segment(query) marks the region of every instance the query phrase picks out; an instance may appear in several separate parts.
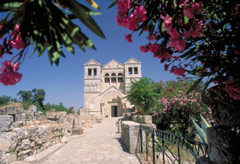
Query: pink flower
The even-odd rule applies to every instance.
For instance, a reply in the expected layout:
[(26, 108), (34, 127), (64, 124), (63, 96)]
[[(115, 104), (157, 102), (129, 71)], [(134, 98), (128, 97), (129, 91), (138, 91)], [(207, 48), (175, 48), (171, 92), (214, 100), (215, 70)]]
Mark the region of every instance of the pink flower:
[(181, 36), (177, 29), (169, 28), (167, 31), (167, 33), (172, 37), (169, 39), (174, 40), (181, 38)]
[(169, 17), (168, 13), (166, 16), (160, 15), (162, 16), (160, 16), (162, 20), (163, 18), (165, 28), (167, 29), (171, 27), (171, 20), (173, 20)]
[(10, 41), (10, 45), (14, 48), (19, 49), (21, 49), (25, 47), (25, 44), (23, 40), (22, 39), (20, 31), (19, 33), (19, 28), (20, 28), (18, 24), (16, 24), (13, 31), (11, 35), (13, 36), (13, 40)]
[(158, 116), (158, 113), (154, 111), (153, 110), (153, 115), (154, 117)]
[(14, 63), (14, 64), (10, 61), (5, 61), (3, 62), (2, 63), (2, 68), (1, 66), (0, 71), (5, 72), (15, 72), (19, 70), (20, 68), (19, 69), (19, 64), (18, 63)]
[(185, 50), (186, 45), (186, 41), (182, 39), (171, 40), (171, 38), (169, 42), (169, 47), (173, 48), (177, 51), (181, 52), (181, 51)]
[(10, 73), (5, 72), (4, 73), (0, 73), (0, 82), (4, 85), (8, 86), (9, 85), (14, 85), (20, 81), (22, 77), (22, 74), (21, 74), (17, 72), (8, 72)]
[(155, 34), (151, 34), (153, 35), (149, 35), (148, 38), (151, 40), (156, 40), (157, 39), (157, 35)]
[(23, 41), (20, 33), (18, 33), (13, 40), (10, 41), (10, 45), (14, 48), (19, 49), (17, 50), (24, 48), (25, 46), (25, 45), (24, 41)]
[(129, 11), (131, 4), (130, 0), (118, 0), (117, 3), (117, 5), (119, 12), (125, 13)]
[(184, 38), (189, 38), (190, 36), (194, 38), (199, 37), (202, 35), (203, 31), (202, 27), (203, 29), (203, 23), (204, 22), (200, 21), (193, 27), (191, 27), (189, 31), (184, 31), (183, 34)]
[(200, 3), (192, 3), (194, 4), (190, 3), (192, 4), (187, 8), (184, 9), (184, 15), (189, 18), (194, 18), (196, 14), (200, 14), (202, 11), (202, 4)]
[(180, 6), (185, 6), (185, 4), (190, 0), (176, 0), (180, 2), (178, 2)]
[(143, 46), (145, 45), (141, 45), (140, 48), (141, 51), (145, 53), (147, 53), (149, 50), (147, 45)]
[(170, 48), (174, 48), (175, 50), (180, 52), (184, 50), (185, 50), (186, 42), (185, 40), (181, 39), (181, 36), (177, 29), (169, 28), (167, 32), (171, 37), (170, 36), (169, 45)]
[(130, 34), (126, 35), (125, 36), (125, 40), (126, 40), (131, 43), (132, 41), (132, 35)]
[(150, 52), (155, 53), (157, 53), (159, 49), (159, 44), (150, 44), (148, 45)]
[(173, 57), (172, 54), (173, 53), (169, 50), (165, 48), (159, 48), (159, 51), (156, 53), (154, 53), (154, 57), (161, 59), (163, 59), (167, 60)]
[(179, 68), (174, 67), (170, 69), (170, 73), (171, 72), (176, 75), (179, 75), (185, 77), (185, 72), (186, 72), (184, 68), (181, 67)]
[(23, 75), (17, 72), (15, 72), (19, 70), (19, 64), (17, 63), (14, 64), (10, 61), (6, 61), (2, 63), (2, 67), (0, 69), (2, 72), (1, 74), (0, 72), (0, 82), (5, 85), (7, 86), (8, 85), (14, 85), (21, 80), (22, 76)]

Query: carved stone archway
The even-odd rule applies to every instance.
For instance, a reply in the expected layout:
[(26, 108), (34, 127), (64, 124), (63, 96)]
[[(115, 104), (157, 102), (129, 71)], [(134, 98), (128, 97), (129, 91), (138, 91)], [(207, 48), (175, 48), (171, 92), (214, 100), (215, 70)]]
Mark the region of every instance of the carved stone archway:
[[(114, 91), (110, 91), (108, 92), (103, 95), (102, 94), (101, 103), (102, 104), (101, 107), (102, 107), (101, 110), (104, 116), (108, 117), (117, 116), (121, 116), (123, 112), (124, 109), (122, 108), (124, 107), (123, 104), (125, 104), (124, 99), (123, 101), (124, 94), (120, 93), (122, 92)], [(117, 113), (115, 116), (113, 113), (113, 107), (117, 108)]]

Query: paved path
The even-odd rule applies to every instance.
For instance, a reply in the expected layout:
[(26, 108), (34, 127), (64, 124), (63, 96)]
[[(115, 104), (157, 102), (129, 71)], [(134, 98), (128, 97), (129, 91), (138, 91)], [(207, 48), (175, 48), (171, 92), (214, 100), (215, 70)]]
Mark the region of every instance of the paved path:
[(119, 140), (120, 136), (117, 132), (117, 128), (115, 124), (117, 120), (116, 118), (108, 118), (103, 121), (103, 123), (97, 124), (92, 128), (85, 129), (85, 136), (78, 138), (74, 139), (58, 150), (44, 161), (40, 164), (140, 164), (138, 160), (135, 155), (129, 154)]

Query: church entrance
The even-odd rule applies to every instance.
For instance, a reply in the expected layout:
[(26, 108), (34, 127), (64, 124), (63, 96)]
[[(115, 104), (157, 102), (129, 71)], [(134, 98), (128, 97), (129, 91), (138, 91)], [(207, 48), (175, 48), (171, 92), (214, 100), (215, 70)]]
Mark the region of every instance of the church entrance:
[(111, 117), (118, 117), (118, 110), (117, 106), (111, 106)]

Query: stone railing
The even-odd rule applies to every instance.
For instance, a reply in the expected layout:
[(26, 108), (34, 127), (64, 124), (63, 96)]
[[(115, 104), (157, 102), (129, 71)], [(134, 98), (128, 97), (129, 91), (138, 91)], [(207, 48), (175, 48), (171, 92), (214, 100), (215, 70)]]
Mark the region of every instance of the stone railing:
[(134, 154), (137, 149), (137, 146), (139, 137), (140, 125), (144, 125), (149, 127), (156, 128), (154, 124), (152, 124), (152, 116), (148, 115), (143, 115), (145, 116), (140, 115), (136, 115), (136, 113), (123, 113), (123, 117), (118, 121), (119, 131), (120, 133), (121, 131), (121, 139), (124, 144), (130, 153)]

